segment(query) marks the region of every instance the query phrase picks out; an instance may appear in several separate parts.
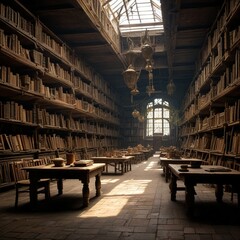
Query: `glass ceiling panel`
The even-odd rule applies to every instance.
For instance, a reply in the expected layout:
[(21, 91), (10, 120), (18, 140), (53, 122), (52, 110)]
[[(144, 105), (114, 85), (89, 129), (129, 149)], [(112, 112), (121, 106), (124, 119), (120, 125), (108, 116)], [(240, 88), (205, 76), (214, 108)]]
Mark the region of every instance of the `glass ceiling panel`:
[(118, 22), (119, 27), (120, 31), (123, 36), (130, 32), (142, 32), (147, 29), (150, 35), (152, 31), (154, 35), (163, 32), (163, 25), (161, 7), (160, 0), (102, 0), (102, 4), (105, 9), (109, 12), (111, 18)]

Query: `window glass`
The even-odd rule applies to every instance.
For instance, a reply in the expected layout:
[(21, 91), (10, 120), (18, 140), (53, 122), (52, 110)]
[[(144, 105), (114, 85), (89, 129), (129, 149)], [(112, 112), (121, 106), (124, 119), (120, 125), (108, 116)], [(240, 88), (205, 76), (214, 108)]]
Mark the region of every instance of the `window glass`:
[(163, 33), (164, 30), (163, 25), (162, 14), (160, 0), (101, 0), (102, 5), (108, 13), (111, 20), (117, 20), (120, 31), (122, 35), (126, 34), (130, 32), (141, 32), (147, 29), (151, 32), (156, 33)]
[(169, 109), (164, 108), (163, 111), (163, 117), (165, 118), (169, 118), (170, 117), (170, 113)]

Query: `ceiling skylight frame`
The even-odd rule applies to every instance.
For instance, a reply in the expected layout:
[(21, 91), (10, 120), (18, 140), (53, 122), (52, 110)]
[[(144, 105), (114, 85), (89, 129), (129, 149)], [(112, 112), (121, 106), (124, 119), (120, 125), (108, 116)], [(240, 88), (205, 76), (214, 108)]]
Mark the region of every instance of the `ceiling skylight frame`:
[(122, 36), (127, 35), (131, 33), (144, 32), (147, 28), (149, 35), (153, 35), (160, 34), (164, 32), (162, 17), (161, 7), (160, 0), (102, 0), (102, 3), (105, 8), (110, 14), (112, 18), (118, 21), (118, 26)]

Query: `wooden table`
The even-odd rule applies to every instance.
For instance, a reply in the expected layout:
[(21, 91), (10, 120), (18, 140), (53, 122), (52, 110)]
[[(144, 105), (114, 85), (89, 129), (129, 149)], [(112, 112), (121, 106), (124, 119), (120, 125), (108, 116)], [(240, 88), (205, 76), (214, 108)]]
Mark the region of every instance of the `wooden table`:
[(36, 189), (37, 181), (40, 179), (46, 178), (57, 179), (58, 194), (63, 194), (63, 179), (79, 179), (83, 184), (82, 192), (83, 198), (83, 207), (87, 207), (89, 203), (89, 197), (90, 193), (89, 186), (90, 178), (95, 177), (96, 196), (101, 196), (101, 182), (100, 178), (101, 174), (104, 170), (105, 164), (94, 164), (87, 167), (76, 167), (72, 166), (56, 167), (53, 165), (44, 166), (26, 167), (24, 169), (29, 172), (30, 186), (30, 202), (32, 206), (35, 206), (37, 202), (37, 187)]
[(124, 155), (129, 156), (133, 156), (133, 163), (139, 163), (145, 160), (145, 156), (143, 152), (133, 152), (131, 153), (127, 153)]
[(216, 184), (215, 194), (217, 202), (222, 202), (223, 192), (223, 185), (227, 184), (233, 186), (237, 190), (238, 198), (238, 207), (240, 203), (240, 171), (232, 170), (228, 168), (220, 166), (214, 166), (204, 165), (199, 168), (188, 168), (188, 171), (184, 172), (180, 171), (180, 164), (169, 164), (169, 168), (172, 174), (171, 181), (169, 186), (171, 191), (171, 200), (174, 201), (176, 200), (176, 194), (178, 189), (177, 186), (177, 180), (179, 179), (183, 180), (185, 187), (185, 200), (187, 208), (187, 212), (192, 216), (194, 209), (194, 200), (195, 191), (194, 187), (199, 183), (203, 183)]
[(94, 160), (94, 163), (105, 163), (106, 165), (105, 169), (105, 173), (109, 173), (108, 170), (108, 165), (110, 165), (114, 167), (114, 173), (116, 174), (120, 172), (120, 174), (123, 174), (128, 171), (131, 171), (131, 161), (135, 158), (132, 156), (126, 156), (118, 157), (114, 156), (110, 157), (101, 156), (99, 157), (93, 157), (90, 159)]
[(193, 162), (199, 162), (201, 165), (202, 161), (203, 160), (197, 159), (190, 159), (186, 158), (176, 159), (170, 158), (160, 157), (160, 163), (163, 169), (163, 173), (165, 177), (165, 181), (168, 182), (170, 175), (169, 164), (191, 164)]
[(143, 149), (145, 150), (140, 150), (140, 152), (142, 152), (144, 154), (145, 160), (148, 160), (149, 156), (150, 158), (152, 154), (152, 151), (150, 150)]

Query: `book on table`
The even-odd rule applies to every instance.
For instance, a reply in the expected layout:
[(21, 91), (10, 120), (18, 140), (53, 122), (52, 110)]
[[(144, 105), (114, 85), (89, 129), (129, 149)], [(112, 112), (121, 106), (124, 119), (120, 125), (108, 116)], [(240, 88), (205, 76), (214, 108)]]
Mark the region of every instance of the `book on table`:
[(75, 162), (74, 161), (74, 166), (79, 167), (85, 167), (93, 165), (94, 161), (92, 160), (79, 160)]

